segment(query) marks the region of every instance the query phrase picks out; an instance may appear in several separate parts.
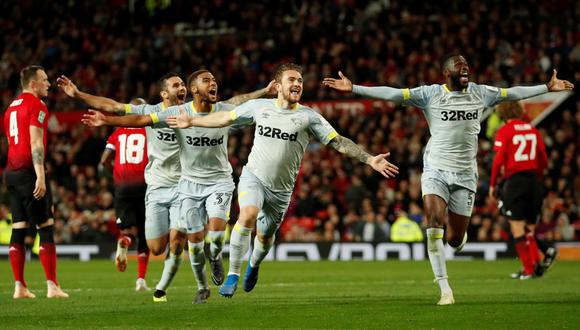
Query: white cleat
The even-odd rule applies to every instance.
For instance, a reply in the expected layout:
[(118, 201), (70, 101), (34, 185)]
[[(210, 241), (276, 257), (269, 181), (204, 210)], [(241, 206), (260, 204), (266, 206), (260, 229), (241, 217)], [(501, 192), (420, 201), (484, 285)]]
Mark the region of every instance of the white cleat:
[(136, 282), (136, 286), (135, 291), (150, 291), (150, 289), (147, 285), (145, 279), (141, 278), (138, 278)]
[(123, 272), (126, 270), (127, 266), (127, 255), (128, 249), (131, 244), (131, 240), (127, 237), (123, 237), (119, 239), (117, 243), (117, 247), (115, 259), (115, 263), (118, 270), (118, 271)]
[(13, 297), (13, 299), (32, 299), (36, 298), (35, 294), (34, 294), (28, 290), (28, 288), (23, 285), (19, 282), (16, 282)]
[(468, 238), (468, 237), (467, 233), (465, 233), (461, 244), (458, 247), (454, 248), (455, 252), (460, 252), (463, 248), (467, 242)]
[(446, 305), (451, 305), (455, 303), (455, 302), (452, 290), (447, 292), (443, 292), (441, 293), (441, 297), (437, 305), (441, 306)]
[(47, 281), (47, 298), (69, 298), (69, 295), (61, 289), (61, 288), (51, 281)]

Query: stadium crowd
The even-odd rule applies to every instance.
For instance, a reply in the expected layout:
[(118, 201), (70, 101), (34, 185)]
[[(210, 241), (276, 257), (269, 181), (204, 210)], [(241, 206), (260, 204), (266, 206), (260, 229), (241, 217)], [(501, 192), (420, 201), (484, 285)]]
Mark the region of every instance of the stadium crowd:
[[(363, 84), (408, 87), (441, 82), (439, 60), (450, 51), (461, 51), (469, 61), (472, 81), (497, 86), (503, 86), (546, 82), (553, 66), (565, 80), (580, 81), (580, 3), (573, 1), (506, 1), (470, 2), (452, 0), (443, 5), (418, 1), (282, 1), (263, 16), (267, 1), (212, 1), (207, 3), (183, 1), (137, 1), (134, 9), (122, 0), (50, 2), (28, 0), (2, 2), (0, 57), (0, 82), (1, 108), (5, 109), (18, 91), (19, 70), (27, 64), (36, 63), (45, 66), (52, 83), (59, 74), (67, 74), (82, 90), (124, 101), (139, 95), (152, 103), (159, 102), (155, 82), (167, 71), (181, 72), (183, 78), (196, 69), (207, 68), (217, 77), (222, 99), (266, 86), (275, 65), (284, 61), (293, 61), (305, 67), (304, 101), (329, 100), (349, 97), (321, 87), (322, 77), (333, 76), (340, 69), (356, 81)], [(290, 208), (280, 234), (284, 241), (378, 241), (397, 240), (397, 224), (410, 219), (418, 232), (424, 224), (420, 185), (423, 149), (430, 133), (420, 111), (398, 106), (394, 108), (376, 108), (364, 115), (349, 113), (324, 113), (337, 131), (375, 153), (391, 151), (391, 161), (400, 167), (400, 176), (387, 181), (372, 171), (315, 142), (310, 145), (305, 156)], [(57, 243), (67, 242), (116, 241), (111, 177), (96, 167), (110, 129), (89, 129), (79, 125), (53, 125), (50, 129), (47, 164), (54, 199)], [(537, 232), (548, 240), (579, 240), (580, 235), (580, 101), (576, 94), (539, 125), (548, 149), (549, 169), (544, 179), (546, 198)], [(487, 197), (493, 138), (482, 131), (479, 146), (479, 187), (469, 233), (470, 240), (487, 241), (509, 240), (506, 221)], [(252, 129), (232, 133), (229, 142), (230, 159), (237, 179), (247, 159), (252, 141)], [(47, 100), (49, 110), (55, 112), (77, 111), (84, 108), (54, 88)], [(4, 186), (0, 194), (0, 216), (7, 218), (7, 197)], [(1, 167), (6, 163), (6, 140), (0, 143)], [(48, 12), (68, 20), (49, 19), (44, 15)]]

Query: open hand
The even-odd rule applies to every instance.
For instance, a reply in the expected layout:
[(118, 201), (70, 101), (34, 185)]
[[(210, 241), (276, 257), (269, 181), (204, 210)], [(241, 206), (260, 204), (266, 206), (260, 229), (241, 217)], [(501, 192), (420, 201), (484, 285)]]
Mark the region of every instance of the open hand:
[(88, 113), (84, 114), (83, 113), (83, 118), (81, 120), (82, 123), (90, 127), (99, 127), (105, 125), (106, 125), (106, 116), (102, 113), (98, 111), (89, 108)]
[(329, 87), (333, 89), (345, 92), (351, 92), (353, 88), (353, 85), (351, 81), (339, 71), (338, 73), (341, 79), (328, 78), (324, 78), (323, 81), (323, 85), (327, 87)]
[(277, 95), (276, 83), (275, 80), (273, 80), (265, 87), (266, 93), (266, 95), (273, 96), (273, 95)]
[(46, 186), (44, 178), (37, 178), (35, 184), (35, 188), (33, 192), (33, 197), (38, 200), (44, 197), (46, 192)]
[(389, 152), (384, 154), (380, 154), (372, 158), (369, 164), (373, 169), (380, 173), (387, 178), (395, 177), (399, 172), (399, 168), (385, 159), (391, 154)]
[(192, 126), (190, 121), (190, 117), (182, 107), (179, 108), (179, 113), (181, 113), (177, 116), (171, 116), (167, 117), (166, 121), (172, 129), (173, 128), (188, 128)]
[(63, 75), (61, 75), (57, 80), (57, 85), (62, 89), (64, 93), (70, 97), (75, 98), (79, 91), (76, 85), (67, 77)]
[(561, 80), (557, 78), (557, 70), (553, 69), (553, 74), (550, 80), (547, 84), (548, 90), (551, 92), (553, 92), (565, 90), (572, 90), (575, 86), (570, 82), (566, 80)]

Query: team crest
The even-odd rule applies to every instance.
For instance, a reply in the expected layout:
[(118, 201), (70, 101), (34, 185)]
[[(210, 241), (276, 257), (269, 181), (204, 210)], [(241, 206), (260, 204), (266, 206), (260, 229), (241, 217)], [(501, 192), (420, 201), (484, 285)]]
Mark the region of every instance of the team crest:
[(46, 115), (46, 113), (41, 111), (42, 112), (39, 112), (38, 118), (38, 122), (42, 124), (44, 122)]
[(302, 125), (302, 120), (299, 118), (292, 118), (291, 120), (293, 124), (297, 127), (303, 126)]

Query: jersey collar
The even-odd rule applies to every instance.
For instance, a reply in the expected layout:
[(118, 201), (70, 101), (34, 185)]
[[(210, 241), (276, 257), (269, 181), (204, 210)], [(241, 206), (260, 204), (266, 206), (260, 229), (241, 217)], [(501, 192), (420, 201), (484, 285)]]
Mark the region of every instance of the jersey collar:
[[(191, 107), (194, 113), (198, 113), (198, 112), (194, 104), (194, 101), (191, 101)], [(215, 104), (211, 104), (211, 108), (209, 112), (210, 113), (214, 112), (215, 110)]]
[[(443, 87), (446, 93), (451, 93), (451, 92), (448, 88), (446, 84), (443, 84)], [(461, 92), (465, 93), (466, 91), (467, 93), (467, 88), (464, 88)]]
[(277, 107), (285, 110), (289, 110), (293, 111), (297, 109), (300, 105), (298, 102), (294, 104), (289, 108), (291, 109), (282, 108), (282, 107), (279, 103), (277, 98), (275, 101), (276, 108)]

